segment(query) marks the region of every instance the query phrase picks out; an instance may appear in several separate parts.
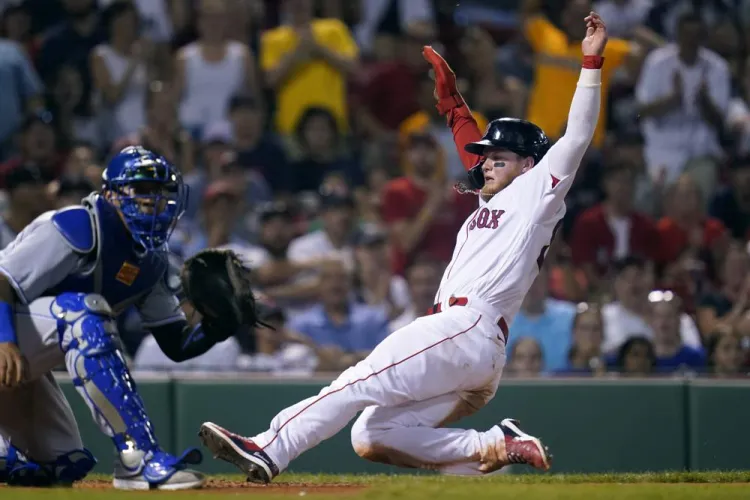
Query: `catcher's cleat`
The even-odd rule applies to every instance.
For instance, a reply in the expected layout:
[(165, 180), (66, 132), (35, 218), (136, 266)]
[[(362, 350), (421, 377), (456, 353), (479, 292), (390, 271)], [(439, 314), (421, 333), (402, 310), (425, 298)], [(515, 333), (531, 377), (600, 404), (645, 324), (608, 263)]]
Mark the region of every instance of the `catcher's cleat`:
[[(115, 461), (115, 467), (113, 481), (114, 488), (121, 490), (180, 490), (201, 488), (205, 482), (205, 477), (202, 473), (187, 468), (188, 464), (198, 465), (202, 458), (199, 450), (192, 448), (187, 450), (179, 457), (171, 455), (161, 451), (144, 453), (136, 450), (124, 458), (128, 459), (124, 461), (122, 453)], [(133, 461), (130, 468), (125, 461)]]
[(233, 433), (213, 423), (207, 422), (201, 425), (199, 436), (203, 444), (213, 453), (214, 457), (230, 463), (238, 468), (246, 475), (249, 482), (266, 484), (279, 474), (279, 469), (266, 453), (256, 444), (251, 440)]
[(512, 419), (503, 419), (499, 426), (504, 433), (507, 457), (509, 462), (513, 464), (526, 464), (540, 470), (547, 471), (550, 467), (553, 458), (547, 447), (543, 445), (539, 438), (524, 433), (519, 427), (520, 423), (516, 420)]

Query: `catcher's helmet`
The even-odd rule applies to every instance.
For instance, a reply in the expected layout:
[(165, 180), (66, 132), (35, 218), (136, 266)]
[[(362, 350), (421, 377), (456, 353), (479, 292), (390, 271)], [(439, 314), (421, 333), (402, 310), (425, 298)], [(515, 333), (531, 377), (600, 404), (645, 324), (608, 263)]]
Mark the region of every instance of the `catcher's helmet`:
[[(464, 149), (469, 153), (485, 157), (485, 151), (487, 147), (504, 148), (524, 157), (532, 157), (537, 165), (539, 163), (550, 147), (550, 142), (545, 133), (536, 125), (528, 121), (514, 118), (500, 118), (490, 122), (485, 134), (480, 141), (467, 144)], [(484, 177), (481, 171), (481, 162), (469, 170), (469, 180), (474, 188), (479, 189), (484, 185)]]

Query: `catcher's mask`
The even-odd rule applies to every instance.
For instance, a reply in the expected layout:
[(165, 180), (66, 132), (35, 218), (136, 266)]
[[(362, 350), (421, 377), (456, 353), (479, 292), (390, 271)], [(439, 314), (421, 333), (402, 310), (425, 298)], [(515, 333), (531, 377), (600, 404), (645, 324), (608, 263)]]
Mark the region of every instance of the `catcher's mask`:
[(534, 159), (535, 165), (539, 163), (549, 149), (550, 142), (547, 136), (537, 125), (525, 120), (513, 118), (500, 118), (490, 122), (484, 135), (480, 141), (467, 144), (464, 149), (470, 153), (482, 157), (479, 163), (470, 169), (468, 173), (470, 184), (475, 189), (481, 189), (484, 184), (484, 178), (481, 167), (485, 159), (485, 150), (489, 147), (506, 149), (524, 157), (530, 157)]
[(135, 239), (147, 249), (158, 249), (166, 243), (177, 221), (184, 212), (188, 194), (188, 188), (184, 183), (178, 170), (162, 157), (139, 146), (124, 148), (111, 160), (102, 175), (104, 192), (110, 193), (108, 199), (118, 207), (127, 226)]

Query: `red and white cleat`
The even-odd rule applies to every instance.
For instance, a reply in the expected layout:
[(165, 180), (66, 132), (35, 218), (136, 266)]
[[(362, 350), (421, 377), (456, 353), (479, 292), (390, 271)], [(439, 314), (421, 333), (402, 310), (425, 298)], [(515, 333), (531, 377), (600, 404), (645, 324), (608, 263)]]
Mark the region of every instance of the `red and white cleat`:
[(520, 423), (516, 420), (512, 419), (503, 419), (499, 426), (504, 433), (507, 458), (511, 464), (526, 464), (543, 471), (548, 471), (553, 458), (547, 447), (543, 445), (540, 439), (525, 433), (519, 428)]
[(266, 484), (279, 474), (279, 469), (265, 452), (251, 440), (231, 432), (213, 423), (206, 422), (201, 425), (199, 436), (203, 444), (213, 453), (214, 457), (229, 462), (241, 470), (247, 477), (248, 481), (262, 484)]

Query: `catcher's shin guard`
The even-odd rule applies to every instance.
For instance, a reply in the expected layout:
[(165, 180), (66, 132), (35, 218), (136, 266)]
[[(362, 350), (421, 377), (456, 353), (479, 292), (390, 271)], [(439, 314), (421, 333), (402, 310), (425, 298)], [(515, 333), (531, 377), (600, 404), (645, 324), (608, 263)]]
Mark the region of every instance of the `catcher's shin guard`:
[(60, 347), (65, 354), (66, 366), (78, 391), (91, 409), (94, 418), (104, 432), (112, 438), (118, 453), (120, 463), (126, 470), (142, 475), (150, 483), (157, 485), (163, 483), (188, 464), (200, 463), (202, 456), (198, 449), (189, 449), (179, 457), (174, 457), (161, 450), (143, 402), (138, 393), (120, 350), (115, 322), (110, 308), (104, 298), (96, 294), (64, 293), (57, 297), (51, 306), (51, 312), (57, 320)]
[(82, 479), (91, 471), (97, 462), (92, 453), (86, 449), (76, 449), (63, 454), (53, 461), (49, 462), (38, 462), (29, 458), (4, 438), (0, 437), (0, 482), (15, 486), (43, 487), (58, 484), (66, 485)]

